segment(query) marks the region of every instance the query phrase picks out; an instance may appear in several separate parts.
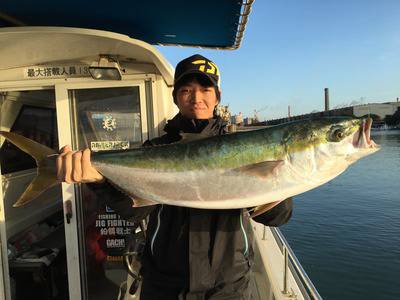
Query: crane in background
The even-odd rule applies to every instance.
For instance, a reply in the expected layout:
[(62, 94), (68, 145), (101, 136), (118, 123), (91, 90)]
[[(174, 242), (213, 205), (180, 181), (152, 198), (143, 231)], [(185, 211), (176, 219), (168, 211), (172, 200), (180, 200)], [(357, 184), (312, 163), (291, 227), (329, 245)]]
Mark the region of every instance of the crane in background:
[(257, 110), (255, 108), (254, 113), (254, 122), (252, 123), (259, 123), (260, 121), (258, 115), (258, 113), (263, 111), (267, 109), (268, 108), (268, 104), (267, 106), (265, 106)]

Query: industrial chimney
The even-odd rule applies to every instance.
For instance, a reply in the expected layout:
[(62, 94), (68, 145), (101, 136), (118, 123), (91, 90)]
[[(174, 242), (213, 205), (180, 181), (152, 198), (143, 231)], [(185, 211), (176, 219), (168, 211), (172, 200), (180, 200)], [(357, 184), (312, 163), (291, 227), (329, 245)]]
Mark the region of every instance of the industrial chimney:
[(329, 89), (327, 88), (324, 89), (325, 95), (325, 111), (329, 111)]

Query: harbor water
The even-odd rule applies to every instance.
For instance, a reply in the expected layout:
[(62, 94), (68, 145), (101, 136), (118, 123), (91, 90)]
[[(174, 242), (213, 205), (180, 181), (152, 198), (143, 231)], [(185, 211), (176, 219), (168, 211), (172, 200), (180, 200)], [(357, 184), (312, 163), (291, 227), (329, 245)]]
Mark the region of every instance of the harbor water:
[(400, 131), (378, 131), (372, 133), (373, 140), (381, 146), (381, 150), (359, 161), (334, 180), (316, 189), (295, 197), (293, 217), (287, 225), (280, 227), (301, 263), (321, 295), (325, 299), (353, 299), (400, 299)]

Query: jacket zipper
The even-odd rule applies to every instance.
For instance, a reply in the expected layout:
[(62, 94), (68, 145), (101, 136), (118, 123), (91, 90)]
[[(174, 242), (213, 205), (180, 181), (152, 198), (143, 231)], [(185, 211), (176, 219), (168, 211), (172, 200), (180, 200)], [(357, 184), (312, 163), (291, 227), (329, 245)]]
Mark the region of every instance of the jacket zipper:
[(154, 251), (153, 249), (155, 240), (157, 236), (160, 226), (160, 220), (161, 214), (163, 207), (163, 205), (161, 205), (160, 209), (157, 216), (157, 224), (156, 229), (153, 236), (151, 240), (151, 252), (154, 257)]

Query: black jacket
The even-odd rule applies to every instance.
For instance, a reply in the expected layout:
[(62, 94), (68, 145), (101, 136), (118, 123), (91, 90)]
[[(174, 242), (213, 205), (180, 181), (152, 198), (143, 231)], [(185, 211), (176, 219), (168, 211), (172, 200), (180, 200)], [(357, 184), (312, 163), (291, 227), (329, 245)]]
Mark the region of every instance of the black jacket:
[[(232, 299), (247, 299), (248, 276), (253, 256), (247, 209), (215, 210), (196, 209), (164, 205), (135, 209), (131, 207), (132, 201), (121, 195), (110, 198), (110, 205), (125, 218), (133, 217), (139, 219), (150, 213), (147, 234), (147, 239), (142, 261), (142, 274), (146, 288), (149, 293), (168, 288), (186, 295), (186, 299), (204, 299), (211, 295), (217, 295), (232, 296)], [(177, 114), (165, 127), (166, 134), (158, 138), (145, 142), (144, 146), (150, 146), (178, 142), (181, 138), (180, 133), (198, 133), (206, 137), (216, 135), (224, 134), (226, 125), (219, 117), (208, 120), (189, 120)], [(257, 216), (254, 220), (269, 226), (278, 226), (287, 222), (291, 216), (292, 208), (292, 200), (288, 199), (261, 215)], [(147, 299), (157, 299), (156, 295)]]

